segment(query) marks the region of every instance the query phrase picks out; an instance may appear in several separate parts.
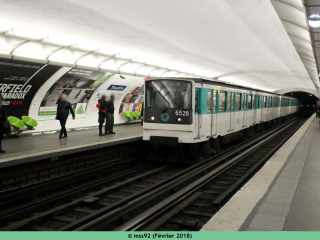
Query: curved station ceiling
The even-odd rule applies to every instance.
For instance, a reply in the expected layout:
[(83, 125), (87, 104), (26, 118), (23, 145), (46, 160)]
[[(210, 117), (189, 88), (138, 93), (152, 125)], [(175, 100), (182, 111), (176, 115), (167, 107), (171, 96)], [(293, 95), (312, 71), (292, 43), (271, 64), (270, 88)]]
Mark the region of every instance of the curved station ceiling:
[(310, 35), (306, 9), (300, 0), (262, 1), (249, 0), (245, 1), (231, 0), (220, 1), (200, 0), (196, 1), (186, 0), (165, 1), (157, 0), (110, 0), (106, 1), (98, 0), (85, 1), (59, 0), (52, 1), (34, 0), (27, 1), (13, 0), (1, 0), (0, 31), (0, 57), (9, 58), (96, 70), (130, 74), (138, 76), (175, 77), (183, 76), (208, 78), (269, 91), (283, 92), (294, 91), (305, 91), (318, 95), (319, 85), (318, 68)]

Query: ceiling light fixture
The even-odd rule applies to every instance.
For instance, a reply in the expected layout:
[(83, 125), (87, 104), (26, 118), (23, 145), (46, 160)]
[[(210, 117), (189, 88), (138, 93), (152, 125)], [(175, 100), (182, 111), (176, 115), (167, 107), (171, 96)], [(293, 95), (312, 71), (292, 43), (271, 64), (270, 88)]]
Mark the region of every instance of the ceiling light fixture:
[(310, 15), (308, 18), (308, 22), (311, 27), (316, 28), (320, 27), (320, 16), (318, 15)]

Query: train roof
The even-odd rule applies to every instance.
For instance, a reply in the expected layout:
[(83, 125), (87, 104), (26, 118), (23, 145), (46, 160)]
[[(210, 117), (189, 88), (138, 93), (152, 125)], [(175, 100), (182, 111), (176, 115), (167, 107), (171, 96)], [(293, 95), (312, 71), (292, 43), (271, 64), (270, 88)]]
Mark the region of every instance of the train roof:
[[(245, 87), (238, 85), (226, 83), (219, 81), (211, 80), (200, 78), (181, 78), (170, 77), (166, 78), (149, 78), (145, 80), (166, 80), (164, 79), (173, 80), (192, 80), (197, 83), (208, 84), (222, 86), (227, 87), (238, 88), (236, 89), (246, 90), (257, 91), (265, 93), (272, 94), (280, 96), (284, 96), (284, 95), (259, 89), (247, 87)], [(296, 98), (288, 96), (285, 97), (296, 99)]]

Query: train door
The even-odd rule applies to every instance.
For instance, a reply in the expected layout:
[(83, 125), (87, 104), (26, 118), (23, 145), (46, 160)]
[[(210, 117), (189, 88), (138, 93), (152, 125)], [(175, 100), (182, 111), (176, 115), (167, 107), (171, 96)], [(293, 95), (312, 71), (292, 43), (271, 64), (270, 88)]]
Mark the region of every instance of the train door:
[(270, 108), (270, 98), (268, 95), (267, 100), (267, 120), (270, 120), (269, 116)]
[(215, 107), (216, 101), (216, 94), (215, 90), (208, 90), (207, 95), (207, 113), (211, 114), (210, 115), (210, 123), (211, 121), (210, 134), (206, 137), (212, 137), (216, 135), (216, 123), (217, 121), (215, 112), (216, 106)]
[(235, 93), (231, 92), (228, 92), (228, 109), (230, 113), (230, 126), (229, 131), (233, 131), (234, 129), (234, 125), (235, 113), (234, 109)]
[(202, 123), (201, 122), (200, 105), (200, 93), (199, 89), (196, 89), (195, 94), (195, 116), (197, 128), (197, 139), (200, 139), (200, 132)]
[(243, 118), (243, 127), (246, 127), (247, 125), (247, 94), (244, 94), (243, 92), (242, 97), (242, 102)]
[(256, 122), (256, 114), (257, 110), (256, 112), (257, 107), (256, 106), (256, 96), (254, 93), (252, 96), (252, 101), (253, 115), (253, 124), (257, 123)]
[(266, 96), (266, 120), (269, 120), (269, 98), (271, 97)]
[(259, 105), (261, 114), (260, 122), (264, 121), (263, 120), (263, 105), (264, 107), (263, 102), (263, 96), (260, 96), (260, 101)]
[(213, 115), (212, 113), (211, 123), (212, 127), (211, 134), (213, 136), (217, 134), (217, 116), (216, 112), (217, 102), (217, 93), (214, 89), (212, 95), (212, 109)]

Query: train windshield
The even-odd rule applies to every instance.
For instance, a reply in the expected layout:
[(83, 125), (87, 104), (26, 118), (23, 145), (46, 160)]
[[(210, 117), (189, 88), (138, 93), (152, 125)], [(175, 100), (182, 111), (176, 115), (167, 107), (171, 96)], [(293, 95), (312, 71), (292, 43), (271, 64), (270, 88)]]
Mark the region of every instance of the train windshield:
[(166, 109), (192, 109), (192, 87), (191, 82), (186, 81), (172, 80), (156, 80), (152, 81), (146, 81), (146, 107)]

